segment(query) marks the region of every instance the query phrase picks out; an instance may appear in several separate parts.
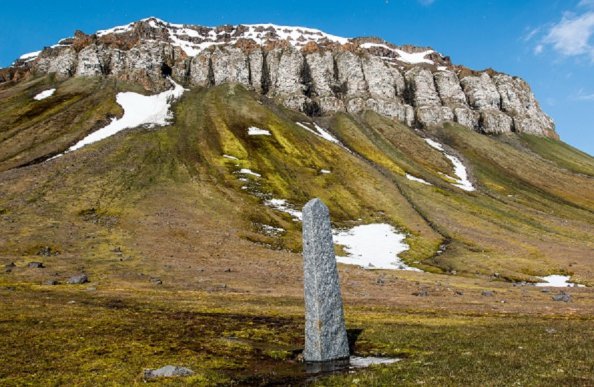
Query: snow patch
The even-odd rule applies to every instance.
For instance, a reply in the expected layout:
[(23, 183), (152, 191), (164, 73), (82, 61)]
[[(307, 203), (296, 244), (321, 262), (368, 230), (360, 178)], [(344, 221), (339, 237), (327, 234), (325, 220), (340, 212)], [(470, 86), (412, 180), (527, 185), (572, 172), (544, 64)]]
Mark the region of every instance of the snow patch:
[(425, 141), (432, 147), (443, 152), (444, 150), (443, 145), (431, 139), (427, 138), (425, 138)]
[(261, 174), (254, 172), (251, 170), (247, 168), (242, 168), (238, 173), (242, 174), (251, 175), (257, 177), (261, 177)]
[(270, 131), (263, 129), (262, 129), (255, 127), (249, 127), (248, 130), (248, 135), (253, 136), (264, 135), (269, 136), (271, 135)]
[(394, 358), (370, 357), (365, 357), (351, 356), (349, 359), (349, 363), (351, 367), (356, 368), (365, 368), (374, 365), (378, 365), (391, 364), (400, 361), (400, 359)]
[(337, 262), (347, 264), (360, 266), (367, 269), (382, 269), (399, 270), (422, 271), (407, 265), (397, 256), (410, 248), (404, 241), (405, 235), (396, 231), (390, 224), (368, 224), (354, 227), (348, 230), (334, 230), (334, 243), (344, 246), (345, 250), (348, 254), (348, 257), (336, 256)]
[(327, 130), (321, 127), (315, 123), (313, 123), (314, 129), (310, 128), (307, 123), (301, 122), (296, 122), (296, 124), (304, 129), (317, 136), (338, 145), (352, 154), (352, 151), (343, 144)]
[(416, 177), (407, 173), (405, 175), (407, 179), (413, 181), (421, 183), (427, 185), (432, 185), (432, 184), (423, 179)]
[(384, 44), (380, 44), (376, 43), (367, 42), (362, 44), (361, 43), (360, 47), (365, 49), (376, 48), (381, 48), (386, 49), (392, 51), (396, 50)]
[[(294, 47), (301, 48), (311, 42), (321, 43), (327, 41), (342, 44), (348, 43), (350, 39), (328, 34), (316, 29), (301, 27), (282, 26), (271, 24), (253, 24), (232, 26), (232, 30), (217, 31), (214, 27), (203, 27), (207, 30), (197, 30), (188, 25), (169, 23), (154, 17), (141, 20), (154, 29), (165, 29), (172, 45), (179, 47), (190, 57), (194, 57), (209, 47), (217, 45), (235, 45), (239, 39), (251, 39), (261, 46), (270, 41), (287, 41)], [(109, 34), (118, 34), (132, 31), (135, 23), (99, 31), (95, 34), (100, 37)]]
[(27, 62), (35, 59), (40, 55), (42, 51), (37, 51), (33, 52), (24, 54), (19, 57), (19, 60)]
[(403, 62), (411, 64), (418, 64), (422, 63), (433, 64), (435, 63), (431, 60), (424, 57), (434, 52), (433, 50), (429, 50), (417, 53), (407, 53), (404, 51), (396, 49), (395, 51), (401, 56), (397, 59)]
[(282, 234), (286, 232), (286, 230), (282, 228), (269, 225), (265, 224), (261, 224), (262, 231), (267, 235), (270, 236), (277, 236)]
[(314, 126), (319, 136), (329, 141), (337, 144), (341, 144), (340, 141), (329, 132), (326, 129), (322, 128), (315, 123), (314, 122)]
[(448, 154), (444, 152), (444, 156), (450, 160), (454, 166), (454, 174), (458, 177), (457, 182), (453, 184), (455, 186), (463, 190), (470, 192), (475, 191), (475, 187), (472, 184), (468, 179), (468, 175), (467, 170), (461, 160), (454, 156)]
[(92, 143), (102, 140), (115, 134), (125, 129), (146, 125), (150, 127), (161, 126), (167, 125), (173, 117), (170, 107), (172, 102), (180, 97), (184, 92), (184, 88), (171, 79), (168, 80), (174, 85), (173, 89), (151, 96), (146, 96), (132, 92), (122, 92), (117, 94), (116, 99), (117, 103), (123, 108), (124, 112), (123, 116), (118, 119), (113, 119), (109, 125), (92, 133), (68, 149), (66, 153), (71, 152)]
[[(454, 167), (454, 172), (458, 179), (451, 178), (457, 182), (452, 184), (461, 189), (469, 192), (471, 191), (475, 191), (475, 188), (469, 180), (468, 177), (468, 173), (466, 168), (460, 159), (455, 156), (449, 154), (445, 152), (443, 145), (429, 138), (425, 138), (425, 141), (432, 147), (442, 152), (446, 158), (448, 158), (452, 163)], [(448, 177), (450, 176), (444, 175)]]
[(331, 171), (330, 170), (322, 169), (321, 168), (320, 173), (325, 174), (331, 174)]
[(50, 97), (55, 93), (56, 89), (54, 88), (47, 90), (41, 92), (33, 97), (33, 99), (39, 101)]
[(555, 275), (549, 275), (551, 276), (541, 277), (544, 282), (536, 283), (535, 286), (540, 287), (585, 287), (584, 285), (576, 284), (569, 281), (571, 276)]
[(279, 211), (287, 213), (292, 216), (294, 221), (302, 221), (302, 212), (294, 209), (286, 200), (282, 199), (278, 199), (272, 198), (274, 199), (264, 200), (264, 204)]
[[(311, 42), (319, 43), (325, 40), (343, 45), (349, 42), (350, 39), (325, 33), (317, 29), (295, 26), (283, 26), (272, 24), (252, 24), (243, 26), (249, 28), (242, 37), (252, 39), (259, 44), (263, 43), (267, 40), (284, 40), (289, 41), (293, 46), (302, 47)], [(275, 39), (275, 35), (279, 38)]]
[(223, 157), (231, 160), (239, 160), (238, 158), (230, 155), (224, 154)]
[(96, 36), (101, 37), (110, 34), (118, 34), (132, 31), (134, 24), (135, 23), (129, 23), (129, 24), (121, 26), (117, 26), (109, 29), (96, 31)]
[(384, 58), (387, 59), (395, 59), (405, 63), (414, 64), (426, 63), (429, 64), (434, 64), (434, 61), (424, 58), (428, 55), (435, 52), (432, 50), (427, 50), (422, 52), (412, 53), (408, 53), (402, 50), (398, 49), (392, 48), (384, 44), (370, 43), (364, 43), (359, 46), (364, 49), (377, 48), (382, 48), (393, 52), (399, 55), (397, 58)]

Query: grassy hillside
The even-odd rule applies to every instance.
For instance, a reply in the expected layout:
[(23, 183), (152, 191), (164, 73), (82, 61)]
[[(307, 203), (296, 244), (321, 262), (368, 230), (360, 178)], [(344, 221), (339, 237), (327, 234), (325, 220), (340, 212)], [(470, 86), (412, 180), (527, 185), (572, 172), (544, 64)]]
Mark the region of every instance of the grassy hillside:
[[(422, 132), (370, 112), (355, 116), (342, 114), (316, 120), (339, 139), (345, 147), (329, 142), (296, 124), (313, 122), (309, 117), (283, 108), (235, 84), (187, 91), (173, 107), (176, 120), (166, 127), (131, 129), (61, 157), (46, 160), (122, 113), (114, 98), (118, 91), (139, 90), (133, 85), (81, 78), (63, 82), (41, 77), (0, 89), (0, 262), (17, 266), (0, 274), (0, 304), (5, 313), (0, 319), (0, 346), (11, 349), (0, 357), (0, 381), (8, 384), (101, 383), (106, 378), (119, 384), (141, 383), (141, 368), (182, 362), (197, 371), (195, 384), (286, 382), (307, 380), (293, 353), (302, 346), (302, 296), (301, 225), (288, 214), (266, 206), (267, 199), (283, 199), (296, 210), (314, 196), (327, 202), (336, 228), (383, 221), (406, 233), (410, 250), (401, 255), (406, 262), (426, 272), (376, 271), (339, 265), (349, 329), (364, 329), (356, 344), (357, 353), (404, 357), (402, 363), (318, 381), (323, 384), (413, 382), (447, 384), (452, 371), (458, 376), (451, 384), (496, 385), (513, 379), (521, 383), (593, 383), (588, 345), (562, 362), (550, 351), (566, 351), (573, 343), (589, 341), (594, 298), (590, 288), (572, 288), (573, 302), (561, 306), (534, 286), (512, 286), (511, 281), (537, 281), (539, 276), (564, 273), (581, 283), (594, 286), (594, 159), (558, 141), (525, 135), (485, 136), (454, 124)], [(453, 186), (454, 167), (444, 154), (428, 145), (424, 138), (433, 138), (465, 163), (476, 191), (467, 192)], [(41, 286), (45, 280), (63, 281), (81, 271), (89, 274), (90, 286)], [(56, 95), (40, 102), (32, 99), (38, 92), (55, 87)], [(248, 136), (251, 125), (269, 131), (271, 136)], [(58, 359), (47, 342), (56, 343), (69, 354)], [(525, 355), (518, 355), (516, 343), (503, 338), (521, 336)], [(406, 179), (405, 173), (427, 180), (431, 186)], [(27, 268), (30, 261), (43, 261), (45, 269)], [(524, 358), (532, 359), (529, 368), (517, 369)], [(495, 289), (495, 297), (482, 296), (484, 289)], [(563, 372), (549, 372), (549, 368), (562, 363)], [(481, 368), (485, 358), (497, 366)], [(26, 371), (34, 350), (38, 355)], [(240, 172), (247, 168), (260, 176)]]

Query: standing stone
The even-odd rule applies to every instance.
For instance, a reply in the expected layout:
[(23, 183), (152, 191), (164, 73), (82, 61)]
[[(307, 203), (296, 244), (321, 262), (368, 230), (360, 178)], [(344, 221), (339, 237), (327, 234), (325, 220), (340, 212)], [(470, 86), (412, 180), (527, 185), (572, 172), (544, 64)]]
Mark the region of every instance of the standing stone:
[(330, 221), (329, 210), (321, 200), (316, 198), (308, 202), (303, 209), (303, 241), (305, 312), (306, 316), (304, 360), (311, 362), (317, 362), (349, 358), (349, 348), (344, 319), (343, 307), (335, 256)]

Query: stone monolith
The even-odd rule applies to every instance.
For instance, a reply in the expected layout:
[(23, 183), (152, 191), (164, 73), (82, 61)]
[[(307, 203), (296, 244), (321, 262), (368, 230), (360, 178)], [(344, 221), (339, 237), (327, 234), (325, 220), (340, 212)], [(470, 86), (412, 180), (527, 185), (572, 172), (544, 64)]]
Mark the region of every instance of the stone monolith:
[(316, 198), (308, 202), (303, 209), (303, 246), (304, 268), (305, 316), (305, 337), (304, 360), (310, 362), (319, 362), (349, 358), (349, 348), (344, 319), (344, 313), (333, 243), (329, 211), (321, 200)]

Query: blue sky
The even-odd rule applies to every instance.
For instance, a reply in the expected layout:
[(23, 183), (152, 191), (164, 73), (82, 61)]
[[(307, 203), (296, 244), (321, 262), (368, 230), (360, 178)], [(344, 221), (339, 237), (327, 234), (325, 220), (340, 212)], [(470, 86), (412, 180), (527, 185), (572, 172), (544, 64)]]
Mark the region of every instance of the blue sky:
[(7, 66), (20, 55), (56, 43), (60, 38), (72, 36), (76, 28), (88, 33), (154, 15), (169, 22), (210, 25), (269, 22), (286, 25), (299, 25), (317, 28), (333, 34), (347, 37), (378, 36), (396, 44), (412, 44), (431, 47), (445, 55), (449, 55), (454, 63), (477, 69), (491, 68), (527, 79), (544, 110), (556, 120), (558, 132), (563, 140), (594, 156), (594, 18), (594, 0), (419, 0), (315, 1), (305, 0), (251, 1), (231, 0), (203, 1), (156, 1), (150, 0), (128, 1), (77, 1), (55, 0), (56, 1), (3, 2), (0, 14), (0, 67)]

